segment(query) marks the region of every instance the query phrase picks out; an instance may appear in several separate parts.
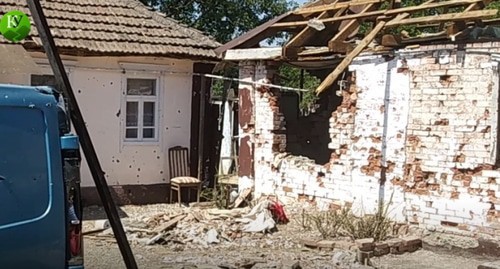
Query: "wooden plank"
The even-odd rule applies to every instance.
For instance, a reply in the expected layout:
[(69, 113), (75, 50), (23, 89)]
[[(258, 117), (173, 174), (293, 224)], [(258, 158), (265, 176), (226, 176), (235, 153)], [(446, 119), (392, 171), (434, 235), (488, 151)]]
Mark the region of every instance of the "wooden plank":
[[(359, 27), (360, 23), (358, 20), (351, 20), (348, 24), (343, 27), (328, 43), (328, 47), (329, 47), (331, 51), (335, 51), (336, 43), (341, 42), (342, 42), (354, 31)], [(374, 4), (370, 4), (364, 8), (360, 13), (364, 13), (367, 12), (375, 6)]]
[(155, 233), (161, 233), (175, 226), (176, 224), (187, 216), (186, 214), (182, 214), (164, 223), (157, 227), (152, 231)]
[[(338, 21), (342, 21), (351, 19), (370, 18), (374, 18), (385, 15), (385, 16), (396, 15), (405, 12), (411, 13), (433, 8), (447, 7), (465, 5), (483, 1), (481, 0), (453, 0), (455, 1), (450, 1), (434, 3), (426, 3), (421, 5), (401, 8), (389, 10), (383, 10), (361, 13), (343, 16), (339, 17), (330, 18), (319, 20), (324, 23), (329, 23)], [(293, 22), (286, 22), (276, 23), (270, 26), (270, 28), (290, 28), (302, 26), (306, 26), (308, 23), (308, 21), (297, 21)], [(449, 15), (450, 14), (438, 15), (441, 16)], [(476, 16), (471, 15), (472, 19)], [(415, 20), (417, 23), (422, 21)], [(462, 14), (460, 13), (451, 13), (454, 14)], [(427, 16), (422, 18), (428, 18)], [(421, 19), (419, 18), (413, 18), (416, 19)]]
[(232, 61), (253, 60), (270, 60), (275, 59), (281, 57), (282, 53), (282, 47), (273, 47), (271, 48), (259, 48), (237, 49), (231, 49), (226, 51), (224, 56), (224, 60)]
[(301, 8), (293, 12), (293, 14), (302, 15), (322, 12), (330, 10), (336, 10), (344, 8), (349, 8), (354, 6), (358, 6), (370, 4), (381, 3), (385, 1), (386, 0), (353, 0), (355, 1), (350, 1), (325, 5), (318, 6), (307, 8)]
[(389, 10), (386, 11), (385, 15), (393, 15), (398, 14), (404, 12), (408, 12), (410, 13), (427, 9), (446, 7), (460, 6), (465, 5), (477, 3), (483, 1), (481, 0), (456, 0), (452, 1), (448, 1), (435, 3), (425, 3), (417, 6), (413, 6), (395, 9)]
[(334, 70), (331, 74), (329, 74), (323, 82), (319, 86), (316, 90), (316, 94), (319, 94), (324, 91), (333, 84), (336, 80), (348, 66), (356, 56), (358, 56), (374, 39), (379, 32), (385, 27), (386, 23), (382, 21), (378, 23), (374, 29), (368, 34), (354, 50), (350, 52)]
[[(287, 58), (292, 58), (297, 56), (298, 50), (291, 48), (297, 48), (303, 46), (314, 34), (318, 32), (318, 30), (317, 30), (312, 27), (308, 26), (290, 40), (283, 48), (283, 56)], [(316, 18), (321, 20), (330, 16), (330, 11), (324, 11)]]
[(421, 17), (416, 18), (404, 19), (400, 21), (391, 21), (387, 23), (386, 27), (393, 27), (402, 25), (415, 24), (419, 24), (434, 23), (446, 21), (457, 21), (475, 19), (493, 17), (498, 13), (498, 10), (482, 10), (480, 11), (472, 11), (465, 13), (453, 13), (440, 15)]
[[(344, 16), (325, 19), (319, 20), (324, 23), (329, 23), (347, 20), (353, 19), (366, 18), (374, 18), (378, 16), (384, 15), (385, 11), (386, 10), (381, 10), (379, 11), (367, 12), (362, 14), (358, 14), (346, 15)], [(308, 23), (308, 21), (298, 21), (294, 22), (290, 22), (276, 23), (269, 27), (274, 28), (291, 28), (301, 26), (306, 26)]]

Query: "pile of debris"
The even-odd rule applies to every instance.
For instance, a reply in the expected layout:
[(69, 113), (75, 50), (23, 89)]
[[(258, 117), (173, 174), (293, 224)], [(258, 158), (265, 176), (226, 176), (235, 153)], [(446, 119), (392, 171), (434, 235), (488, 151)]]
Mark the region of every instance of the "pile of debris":
[[(252, 208), (238, 208), (227, 210), (213, 208), (205, 209), (193, 207), (187, 208), (179, 208), (151, 216), (137, 216), (133, 218), (122, 220), (130, 242), (146, 245), (160, 244), (172, 246), (174, 248), (207, 248), (212, 244), (218, 244), (231, 243), (247, 234), (259, 236), (276, 231), (276, 224), (286, 224), (288, 220), (280, 203), (269, 198), (265, 198)], [(93, 230), (85, 232), (84, 235), (102, 238), (112, 237), (113, 233), (106, 220), (94, 221)]]

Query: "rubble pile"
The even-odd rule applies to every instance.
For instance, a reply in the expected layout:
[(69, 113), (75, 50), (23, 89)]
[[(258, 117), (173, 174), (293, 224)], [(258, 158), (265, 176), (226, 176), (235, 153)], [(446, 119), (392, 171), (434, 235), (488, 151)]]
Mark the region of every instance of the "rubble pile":
[[(130, 241), (144, 245), (152, 245), (159, 244), (179, 250), (187, 248), (207, 248), (212, 245), (231, 245), (238, 246), (243, 243), (252, 244), (249, 240), (253, 238), (261, 239), (267, 234), (271, 233), (277, 229), (277, 223), (283, 219), (287, 221), (286, 216), (280, 215), (276, 217), (273, 210), (277, 208), (275, 202), (265, 199), (252, 208), (238, 208), (227, 210), (213, 208), (205, 209), (193, 207), (187, 208), (177, 208), (153, 215), (138, 215), (123, 220), (124, 228)], [(85, 232), (87, 236), (103, 238), (112, 237), (113, 233), (108, 224), (101, 221), (96, 221), (92, 231)], [(291, 242), (277, 245), (290, 246)], [(254, 241), (255, 247), (260, 247)], [(267, 244), (273, 245), (272, 241)]]

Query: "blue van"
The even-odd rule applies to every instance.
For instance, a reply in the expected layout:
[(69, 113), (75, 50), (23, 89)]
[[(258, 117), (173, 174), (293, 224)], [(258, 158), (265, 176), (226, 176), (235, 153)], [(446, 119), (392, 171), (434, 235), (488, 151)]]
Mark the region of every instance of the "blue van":
[(0, 85), (0, 268), (7, 269), (35, 268), (40, 269), (83, 269), (83, 248), (81, 228), (81, 217), (82, 211), (80, 193), (80, 155), (78, 138), (70, 133), (70, 125), (62, 96), (51, 88), (8, 85)]

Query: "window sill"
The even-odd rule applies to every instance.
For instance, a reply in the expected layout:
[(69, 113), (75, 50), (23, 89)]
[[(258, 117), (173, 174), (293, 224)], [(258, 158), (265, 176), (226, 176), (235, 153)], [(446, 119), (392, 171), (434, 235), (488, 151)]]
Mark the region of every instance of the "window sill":
[(123, 145), (126, 146), (158, 146), (160, 145), (160, 141), (156, 140), (152, 141), (134, 140), (125, 140), (124, 142), (123, 140)]

